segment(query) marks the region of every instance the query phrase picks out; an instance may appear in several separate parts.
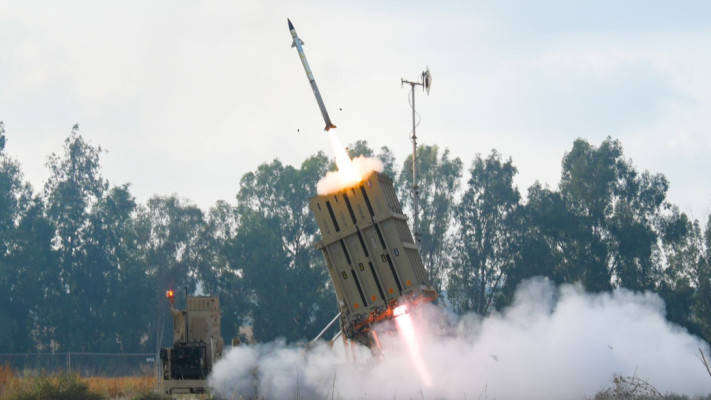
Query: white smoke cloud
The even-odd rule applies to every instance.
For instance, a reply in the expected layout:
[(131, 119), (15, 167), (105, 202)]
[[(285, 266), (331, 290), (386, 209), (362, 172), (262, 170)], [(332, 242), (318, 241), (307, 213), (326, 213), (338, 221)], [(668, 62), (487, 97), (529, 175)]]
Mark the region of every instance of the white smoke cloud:
[[(329, 171), (325, 177), (321, 178), (317, 184), (317, 191), (318, 195), (325, 195), (335, 193), (345, 188), (353, 185), (353, 179), (349, 174), (345, 174), (341, 171)], [(355, 170), (358, 176), (362, 179), (373, 171), (382, 172), (384, 167), (382, 161), (376, 158), (370, 158), (359, 156), (351, 160), (351, 163)]]
[(405, 399), (414, 398), (579, 399), (590, 398), (597, 392), (610, 386), (613, 374), (634, 375), (652, 384), (662, 393), (671, 392), (690, 395), (711, 393), (711, 380), (696, 356), (699, 346), (708, 353), (708, 344), (664, 320), (664, 302), (654, 293), (641, 294), (619, 289), (611, 293), (587, 294), (577, 287), (565, 286), (557, 289), (545, 279), (526, 282), (518, 291), (512, 306), (502, 312), (482, 319), (469, 315), (456, 319), (434, 306), (426, 305), (414, 312), (420, 349), (432, 383), (425, 386), (403, 341), (392, 329), (392, 323), (377, 327), (384, 351), (382, 360), (374, 360), (368, 349), (357, 347), (353, 356), (339, 341), (331, 347), (323, 342), (309, 349), (304, 346), (286, 345), (283, 341), (234, 348), (216, 365), (210, 378), (212, 389), (227, 399), (259, 397), (268, 399), (297, 398), (322, 399)]

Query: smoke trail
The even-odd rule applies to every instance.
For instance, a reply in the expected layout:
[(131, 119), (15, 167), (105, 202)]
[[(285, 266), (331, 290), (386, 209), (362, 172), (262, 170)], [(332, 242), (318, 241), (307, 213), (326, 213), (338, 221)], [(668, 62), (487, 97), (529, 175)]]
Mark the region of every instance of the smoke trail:
[(334, 150), (335, 159), (338, 170), (345, 185), (351, 186), (359, 182), (361, 178), (353, 165), (345, 147), (342, 144), (335, 131), (330, 131), (328, 134), (331, 141), (333, 152)]
[(413, 312), (413, 320), (423, 357), (430, 375), (431, 385), (425, 386), (410, 358), (405, 341), (398, 337), (390, 322), (376, 327), (385, 353), (381, 361), (372, 360), (368, 349), (358, 348), (355, 362), (349, 361), (343, 346), (338, 342), (332, 347), (322, 343), (310, 349), (300, 346), (289, 346), (280, 341), (260, 345), (233, 348), (215, 367), (209, 381), (216, 392), (228, 399), (240, 397), (339, 399), (384, 398), (405, 399), (409, 398), (584, 399), (609, 386), (613, 374), (636, 375), (652, 384), (663, 393), (672, 392), (690, 395), (711, 393), (711, 381), (695, 356), (698, 346), (708, 350), (706, 343), (664, 320), (664, 302), (654, 293), (635, 293), (622, 289), (602, 294), (587, 294), (577, 287), (567, 286), (556, 288), (545, 279), (536, 279), (523, 284), (517, 293), (513, 304), (501, 313), (483, 319), (470, 315), (457, 319), (428, 304)]

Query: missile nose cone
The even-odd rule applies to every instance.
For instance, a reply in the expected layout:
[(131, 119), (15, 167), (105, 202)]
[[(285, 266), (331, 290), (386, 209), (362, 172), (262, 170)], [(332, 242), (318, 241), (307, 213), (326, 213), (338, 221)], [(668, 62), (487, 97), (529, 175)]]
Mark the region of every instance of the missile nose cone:
[(294, 27), (291, 21), (289, 20), (291, 19), (286, 19), (288, 20), (289, 30), (294, 30)]

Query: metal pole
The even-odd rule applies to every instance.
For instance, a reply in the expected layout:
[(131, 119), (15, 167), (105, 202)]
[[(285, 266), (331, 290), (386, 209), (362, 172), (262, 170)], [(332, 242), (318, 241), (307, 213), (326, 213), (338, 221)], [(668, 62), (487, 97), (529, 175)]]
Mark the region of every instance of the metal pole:
[(186, 302), (185, 315), (185, 338), (186, 342), (189, 342), (189, 320), (188, 299), (188, 288), (186, 285), (185, 287)]
[(413, 228), (415, 240), (415, 244), (419, 245), (420, 242), (418, 224), (418, 198), (417, 171), (417, 143), (416, 128), (415, 95), (414, 88), (417, 83), (410, 83), (412, 96), (412, 126), (413, 124), (412, 133), (413, 155), (412, 167), (413, 181), (412, 189), (413, 187), (413, 207), (414, 215)]
[(426, 89), (429, 95), (429, 88), (431, 80), (431, 76), (428, 69), (422, 73), (421, 80), (420, 82), (414, 82), (403, 79), (401, 79), (401, 84), (407, 83), (411, 85), (412, 101), (412, 137), (413, 151), (412, 168), (413, 180), (412, 184), (413, 194), (413, 227), (415, 244), (420, 248), (420, 236), (418, 224), (418, 208), (419, 188), (417, 182), (417, 147), (416, 124), (415, 93), (414, 89), (416, 85), (423, 86), (423, 89)]
[(311, 341), (311, 343), (315, 342), (332, 326), (338, 319), (341, 315), (340, 311), (325, 328)]

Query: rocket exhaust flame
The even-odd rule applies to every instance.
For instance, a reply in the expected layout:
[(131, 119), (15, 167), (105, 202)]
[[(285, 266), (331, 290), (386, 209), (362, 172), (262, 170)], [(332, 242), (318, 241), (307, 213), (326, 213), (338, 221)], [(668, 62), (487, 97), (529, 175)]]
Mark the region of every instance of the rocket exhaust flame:
[(407, 307), (404, 305), (400, 305), (393, 310), (393, 315), (394, 317), (398, 317), (406, 313), (407, 313)]
[(400, 306), (394, 310), (394, 315), (397, 314), (395, 321), (398, 331), (405, 340), (410, 357), (422, 380), (422, 384), (426, 387), (431, 386), (431, 380), (420, 352), (419, 346), (415, 336), (415, 331), (410, 314), (401, 308), (405, 306)]

